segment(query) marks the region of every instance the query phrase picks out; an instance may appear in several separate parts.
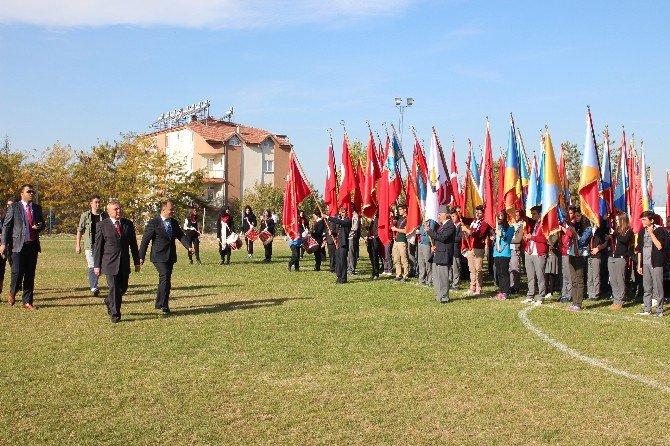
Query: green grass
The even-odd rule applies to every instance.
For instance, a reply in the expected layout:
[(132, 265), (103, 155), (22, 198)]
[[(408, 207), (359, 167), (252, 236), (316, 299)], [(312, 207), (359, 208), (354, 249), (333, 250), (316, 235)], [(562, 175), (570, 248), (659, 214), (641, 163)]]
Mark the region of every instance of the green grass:
[[(183, 249), (173, 275), (172, 316), (163, 318), (152, 308), (158, 275), (152, 265), (131, 276), (129, 293), (124, 300), (122, 324), (110, 324), (102, 299), (89, 297), (84, 258), (75, 254), (72, 239), (45, 240), (39, 261), (34, 313), (6, 305), (6, 291), (0, 309), (0, 377), (0, 443), (10, 445), (154, 445), (159, 444), (386, 445), (393, 444), (544, 445), (636, 445), (669, 444), (670, 394), (587, 365), (556, 350), (525, 329), (516, 314), (524, 307), (517, 298), (506, 303), (486, 298), (467, 299), (459, 292), (448, 306), (436, 304), (431, 289), (386, 280), (367, 282), (368, 262), (362, 259), (363, 273), (346, 285), (336, 285), (330, 272), (312, 272), (313, 259), (306, 260), (300, 273), (286, 271), (288, 252), (283, 241), (275, 242), (275, 263), (259, 264), (262, 248), (251, 261), (241, 252), (234, 253), (231, 266), (220, 266), (214, 243), (205, 244), (202, 267), (189, 266)], [(630, 306), (615, 314), (600, 302), (581, 314), (571, 314), (555, 304), (533, 310), (528, 317), (545, 333), (587, 355), (661, 382), (670, 383), (670, 332), (668, 318), (655, 323), (624, 319), (640, 307)]]

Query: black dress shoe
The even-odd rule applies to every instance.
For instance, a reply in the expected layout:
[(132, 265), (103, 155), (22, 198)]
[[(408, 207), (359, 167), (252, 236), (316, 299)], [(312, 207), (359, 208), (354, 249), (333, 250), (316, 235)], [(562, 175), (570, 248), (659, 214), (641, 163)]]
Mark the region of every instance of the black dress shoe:
[(170, 307), (162, 307), (161, 310), (164, 314), (170, 314), (171, 312), (172, 311), (168, 308)]
[(98, 297), (100, 293), (99, 291), (100, 290), (96, 288), (93, 292), (92, 290), (92, 294), (94, 297)]
[(220, 265), (224, 265), (225, 263), (225, 261), (223, 260), (221, 260)]
[(289, 264), (288, 266), (288, 270), (289, 272), (292, 271), (292, 265)]
[(111, 323), (119, 323), (121, 319), (120, 317), (113, 317), (112, 315), (111, 319)]

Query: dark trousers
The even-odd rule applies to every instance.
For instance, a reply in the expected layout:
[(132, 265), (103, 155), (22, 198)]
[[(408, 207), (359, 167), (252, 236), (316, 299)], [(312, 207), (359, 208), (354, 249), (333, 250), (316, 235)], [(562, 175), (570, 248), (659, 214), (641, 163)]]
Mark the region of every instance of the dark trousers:
[(221, 260), (227, 262), (225, 263), (230, 263), (231, 249), (224, 241), (223, 243), (219, 245), (219, 250), (221, 258)]
[(171, 287), (171, 277), (174, 265), (172, 262), (153, 262), (159, 274), (159, 280), (155, 306), (156, 309), (169, 308), (169, 299)]
[(372, 268), (371, 276), (378, 277), (380, 272), (379, 258), (378, 251), (379, 245), (376, 240), (368, 240), (367, 248)]
[(120, 319), (121, 315), (121, 310), (122, 296), (126, 293), (128, 286), (129, 274), (125, 273), (121, 273), (116, 275), (107, 275), (106, 278), (109, 291), (108, 296), (104, 299), (108, 309), (108, 314), (113, 318)]
[(495, 272), (497, 279), (498, 288), (500, 293), (507, 294), (509, 293), (510, 283), (509, 265), (511, 259), (508, 257), (494, 257)]
[(300, 251), (300, 247), (295, 245), (290, 245), (291, 253), (291, 257), (289, 261), (289, 268), (294, 267), (295, 271), (299, 271)]
[(334, 244), (327, 244), (329, 261), (330, 263), (330, 272), (336, 272), (335, 267), (335, 253), (336, 249)]
[(338, 280), (346, 282), (347, 280), (348, 254), (348, 246), (346, 246), (337, 248), (335, 255), (335, 267)]
[(272, 242), (271, 242), (265, 245), (264, 244), (265, 260), (270, 261), (272, 256)]
[(23, 291), (22, 298), (22, 304), (33, 304), (33, 299), (35, 272), (38, 256), (37, 244), (34, 242), (29, 242), (23, 246), (20, 252), (11, 254), (12, 258), (10, 292), (14, 297), (22, 286)]
[(584, 286), (585, 272), (587, 260), (584, 256), (570, 256), (569, 262), (570, 266), (570, 271), (572, 279), (572, 303), (576, 306), (581, 308), (584, 297)]
[[(187, 234), (189, 246), (193, 246), (194, 250), (195, 257), (198, 262), (200, 261), (199, 251), (199, 247), (200, 243), (199, 238), (197, 234), (190, 234), (190, 233), (194, 231), (186, 231), (188, 234)], [(193, 254), (189, 252), (188, 255), (190, 261), (192, 262), (193, 258)]]
[(0, 256), (0, 293), (2, 293), (4, 282), (4, 280), (6, 269), (7, 258), (5, 257)]
[(323, 247), (321, 247), (314, 253), (315, 263), (315, 269), (316, 271), (320, 271), (323, 253)]
[(247, 249), (248, 254), (254, 255), (253, 254), (253, 244), (255, 243), (247, 238), (245, 238), (246, 249)]

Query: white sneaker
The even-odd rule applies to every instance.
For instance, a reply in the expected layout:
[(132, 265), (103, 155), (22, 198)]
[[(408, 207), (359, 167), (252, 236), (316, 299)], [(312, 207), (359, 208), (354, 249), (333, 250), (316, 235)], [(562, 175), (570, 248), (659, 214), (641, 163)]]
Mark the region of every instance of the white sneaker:
[(658, 305), (658, 299), (652, 299), (652, 301), (651, 306), (653, 307), (657, 307)]
[(538, 301), (534, 301), (533, 305), (536, 306), (541, 306), (543, 304), (543, 300), (536, 300)]
[(532, 298), (527, 298), (522, 302), (525, 303), (533, 303), (534, 301), (534, 299)]
[(544, 297), (546, 299), (551, 299), (553, 297), (551, 293), (547, 293)]
[(651, 314), (651, 312), (649, 311), (643, 311), (635, 313), (637, 315), (646, 316), (650, 316)]

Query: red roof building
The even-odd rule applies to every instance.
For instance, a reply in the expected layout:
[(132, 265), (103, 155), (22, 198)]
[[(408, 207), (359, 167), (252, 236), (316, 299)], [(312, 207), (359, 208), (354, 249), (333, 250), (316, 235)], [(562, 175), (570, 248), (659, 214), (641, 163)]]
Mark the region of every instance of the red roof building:
[(158, 149), (164, 151), (172, 160), (183, 162), (188, 173), (202, 170), (205, 178), (204, 198), (218, 207), (234, 197), (243, 199), (245, 190), (254, 187), (256, 183), (269, 184), (283, 188), (285, 184), (285, 174), (288, 168), (288, 157), (292, 146), (285, 135), (274, 134), (268, 131), (212, 118), (199, 121), (193, 121), (186, 124), (152, 133)]

